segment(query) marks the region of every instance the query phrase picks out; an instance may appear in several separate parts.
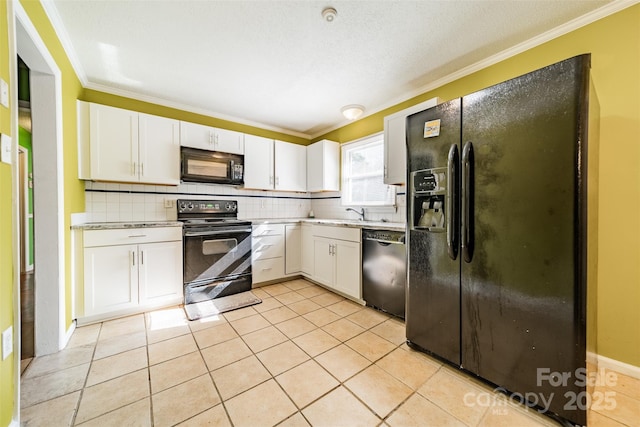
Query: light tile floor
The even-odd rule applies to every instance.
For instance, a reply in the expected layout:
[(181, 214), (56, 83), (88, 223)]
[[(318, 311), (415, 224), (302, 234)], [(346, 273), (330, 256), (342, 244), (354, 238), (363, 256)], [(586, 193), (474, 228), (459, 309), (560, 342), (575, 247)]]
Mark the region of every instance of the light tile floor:
[[(404, 323), (379, 312), (356, 304), (307, 281), (299, 279), (253, 290), (263, 300), (261, 304), (193, 322), (187, 321), (181, 308), (166, 309), (78, 328), (66, 349), (56, 354), (35, 358), (25, 370), (21, 385), (21, 422), (27, 426), (106, 426), (204, 426), (415, 426), (556, 426), (552, 420), (509, 402), (486, 386), (423, 354), (412, 350), (405, 344)], [(620, 375), (616, 393), (616, 410), (590, 413), (588, 425), (601, 426), (640, 425), (640, 381)], [(468, 393), (486, 396), (492, 404), (464, 405), (464, 396)]]

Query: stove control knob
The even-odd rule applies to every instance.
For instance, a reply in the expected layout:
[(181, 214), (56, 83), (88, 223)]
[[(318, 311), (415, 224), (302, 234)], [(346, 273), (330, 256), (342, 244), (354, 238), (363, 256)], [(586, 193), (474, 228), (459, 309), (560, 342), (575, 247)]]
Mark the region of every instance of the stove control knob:
[(194, 207), (193, 202), (192, 204), (191, 202), (187, 204), (187, 208), (188, 210), (192, 210)]
[(185, 202), (181, 202), (179, 206), (180, 211), (184, 211), (186, 208), (186, 204)]
[(233, 211), (234, 209), (234, 204), (230, 203), (228, 203), (225, 205), (225, 209), (228, 211)]

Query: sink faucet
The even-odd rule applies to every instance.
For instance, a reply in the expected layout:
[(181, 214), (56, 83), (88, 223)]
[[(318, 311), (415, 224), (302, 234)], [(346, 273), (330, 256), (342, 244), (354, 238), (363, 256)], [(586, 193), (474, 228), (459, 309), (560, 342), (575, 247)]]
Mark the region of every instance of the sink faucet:
[(346, 211), (352, 211), (356, 213), (360, 216), (359, 220), (364, 221), (365, 217), (365, 212), (364, 208), (360, 208), (362, 209), (359, 211), (355, 209), (351, 208), (346, 208)]

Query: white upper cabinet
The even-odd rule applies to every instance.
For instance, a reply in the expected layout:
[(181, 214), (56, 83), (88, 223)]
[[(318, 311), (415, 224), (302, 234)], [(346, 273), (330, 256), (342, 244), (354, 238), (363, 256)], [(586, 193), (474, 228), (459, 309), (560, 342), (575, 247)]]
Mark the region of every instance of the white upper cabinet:
[(404, 185), (406, 180), (406, 120), (407, 116), (432, 107), (438, 104), (438, 98), (432, 98), (432, 99), (385, 117), (384, 120), (384, 183), (391, 185)]
[(187, 147), (238, 154), (244, 154), (244, 134), (239, 132), (216, 128), (199, 124), (181, 121), (180, 124), (180, 145)]
[(180, 155), (179, 140), (179, 121), (171, 119), (140, 113), (138, 119), (140, 175), (140, 181), (152, 183), (179, 184), (180, 176), (179, 159)]
[(330, 191), (339, 191), (339, 174), (340, 168), (339, 161), (340, 157), (339, 144), (335, 142), (327, 140), (322, 140), (307, 146), (307, 157), (306, 161), (307, 167), (307, 191), (311, 192)]
[(138, 133), (138, 113), (132, 111), (95, 104), (89, 104), (90, 138), (90, 163), (91, 179), (102, 180), (109, 180), (125, 182), (139, 182)]
[(275, 182), (274, 189), (282, 191), (292, 191), (303, 192), (307, 191), (306, 160), (306, 146), (279, 141), (275, 141), (275, 162), (274, 166), (275, 170)]
[(179, 145), (178, 136), (179, 122), (175, 120), (103, 105), (78, 101), (79, 178), (92, 180), (175, 185), (179, 185)]
[(272, 139), (251, 135), (245, 135), (244, 188), (270, 190), (274, 188), (274, 178), (273, 174), (274, 152), (273, 148), (274, 142)]
[(306, 188), (306, 150), (305, 146), (279, 141), (252, 135), (245, 135), (245, 166), (244, 187), (248, 189), (255, 189), (305, 192)]

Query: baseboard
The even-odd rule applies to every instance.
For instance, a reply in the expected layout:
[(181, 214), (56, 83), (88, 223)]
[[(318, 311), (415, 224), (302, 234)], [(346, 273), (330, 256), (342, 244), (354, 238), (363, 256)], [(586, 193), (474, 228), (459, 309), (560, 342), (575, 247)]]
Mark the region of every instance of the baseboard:
[(598, 368), (606, 368), (615, 371), (619, 373), (633, 378), (640, 379), (640, 367), (622, 362), (617, 360), (606, 357), (601, 355), (597, 355), (597, 362)]
[(64, 337), (63, 338), (64, 341), (60, 344), (60, 349), (64, 349), (69, 342), (76, 328), (76, 322), (74, 319), (66, 332)]

